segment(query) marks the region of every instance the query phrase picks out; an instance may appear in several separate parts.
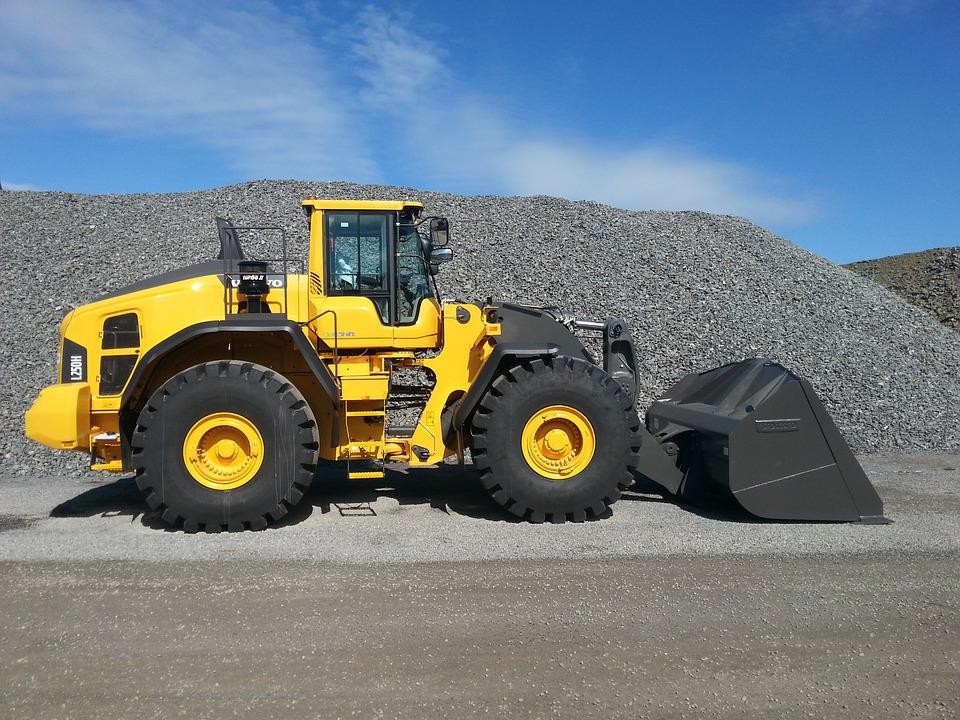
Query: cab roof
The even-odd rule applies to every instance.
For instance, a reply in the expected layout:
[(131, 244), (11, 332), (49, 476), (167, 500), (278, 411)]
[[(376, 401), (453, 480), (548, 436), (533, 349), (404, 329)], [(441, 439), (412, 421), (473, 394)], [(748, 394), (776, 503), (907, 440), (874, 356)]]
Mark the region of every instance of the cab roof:
[(321, 199), (311, 196), (301, 200), (301, 205), (316, 210), (368, 210), (401, 211), (408, 208), (418, 215), (423, 209), (422, 202), (404, 200), (398, 201), (366, 200), (345, 200)]

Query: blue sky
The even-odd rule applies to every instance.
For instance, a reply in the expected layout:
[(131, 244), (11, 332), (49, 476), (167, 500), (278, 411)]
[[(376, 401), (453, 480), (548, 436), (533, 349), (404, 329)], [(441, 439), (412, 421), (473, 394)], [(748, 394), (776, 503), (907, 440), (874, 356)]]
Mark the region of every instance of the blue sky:
[(91, 2), (4, 0), (0, 3), (0, 180), (5, 188), (108, 192), (178, 191), (262, 178), (334, 179), (395, 184), (467, 193), (540, 194), (595, 200), (630, 209), (698, 209), (746, 216), (837, 262), (960, 243), (960, 3), (955, 0), (798, 0), (788, 2), (416, 2), (402, 4), (330, 2)]

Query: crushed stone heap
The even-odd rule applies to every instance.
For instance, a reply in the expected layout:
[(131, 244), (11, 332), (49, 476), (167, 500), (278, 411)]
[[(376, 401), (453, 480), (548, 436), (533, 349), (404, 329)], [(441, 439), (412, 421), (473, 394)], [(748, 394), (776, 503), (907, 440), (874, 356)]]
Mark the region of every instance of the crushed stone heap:
[(57, 474), (81, 469), (85, 455), (50, 452), (23, 437), (23, 414), (41, 387), (55, 381), (58, 325), (67, 309), (145, 277), (215, 256), (219, 247), (213, 217), (228, 216), (238, 224), (279, 224), (286, 229), (292, 255), (306, 258), (307, 224), (297, 201), (303, 196), (423, 200), (429, 212), (450, 217), (455, 261), (442, 267), (438, 280), (443, 297), (481, 302), (487, 298), (563, 307), (588, 320), (619, 314), (630, 322), (639, 357), (640, 409), (685, 373), (756, 355), (769, 357), (797, 371), (811, 381), (855, 451), (960, 450), (960, 336), (877, 284), (810, 253), (744, 219), (697, 212), (629, 212), (594, 203), (539, 197), (463, 196), (395, 187), (318, 182), (262, 181), (189, 193), (96, 196), (41, 192), (0, 192), (0, 242), (6, 256), (0, 271), (8, 302), (0, 318), (4, 337), (0, 367), (0, 456), (3, 473)]
[(926, 310), (941, 323), (960, 333), (960, 246), (928, 250), (872, 260), (861, 261), (845, 265), (850, 269), (885, 286), (911, 303)]

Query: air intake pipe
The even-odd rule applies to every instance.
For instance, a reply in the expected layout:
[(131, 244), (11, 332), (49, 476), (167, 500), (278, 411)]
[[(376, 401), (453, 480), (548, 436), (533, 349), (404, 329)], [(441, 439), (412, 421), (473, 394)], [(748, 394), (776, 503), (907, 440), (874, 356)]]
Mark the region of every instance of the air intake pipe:
[(253, 314), (269, 312), (265, 298), (269, 292), (269, 287), (267, 276), (269, 267), (267, 262), (263, 261), (243, 260), (237, 263), (240, 277), (238, 288), (238, 294), (241, 305), (246, 313)]

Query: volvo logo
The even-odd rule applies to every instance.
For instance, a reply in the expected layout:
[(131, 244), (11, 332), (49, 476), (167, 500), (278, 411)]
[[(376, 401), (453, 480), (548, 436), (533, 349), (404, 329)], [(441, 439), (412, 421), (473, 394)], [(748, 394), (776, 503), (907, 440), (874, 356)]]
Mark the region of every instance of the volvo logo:
[[(233, 288), (239, 287), (241, 280), (248, 281), (252, 280), (257, 281), (263, 281), (263, 275), (245, 274), (240, 278), (230, 277), (230, 283)], [(269, 276), (266, 280), (269, 287), (279, 289), (284, 287), (284, 281), (282, 276)]]

